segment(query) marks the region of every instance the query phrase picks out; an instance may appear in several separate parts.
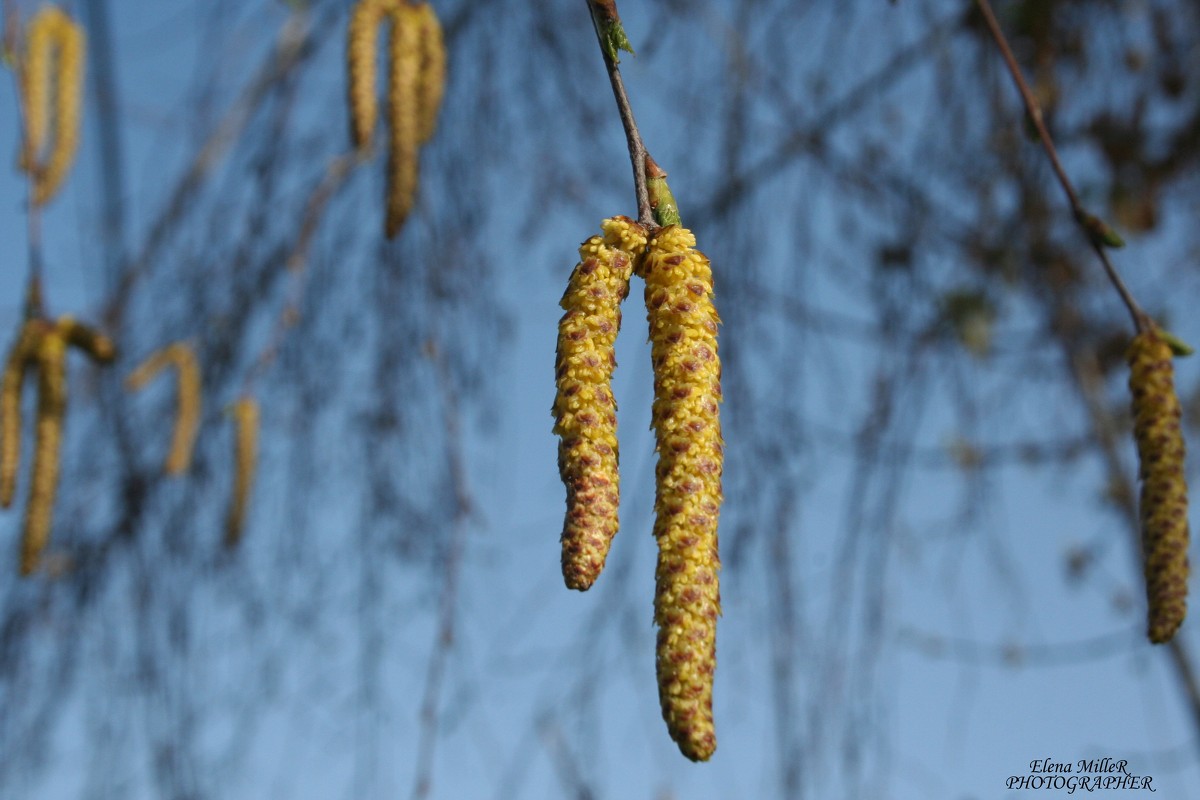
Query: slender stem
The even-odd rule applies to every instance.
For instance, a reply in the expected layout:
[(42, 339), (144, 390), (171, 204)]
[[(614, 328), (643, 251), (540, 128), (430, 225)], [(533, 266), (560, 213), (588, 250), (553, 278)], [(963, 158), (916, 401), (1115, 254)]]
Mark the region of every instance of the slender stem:
[(615, 0), (584, 0), (588, 4), (597, 37), (625, 132), (633, 172), (638, 211), (639, 223), (654, 228), (654, 219), (650, 203), (645, 174), (646, 149), (641, 138), (617, 63), (605, 45), (603, 27), (607, 20), (619, 23)]
[(126, 221), (123, 160), (122, 156), (123, 118), (121, 114), (113, 51), (113, 42), (110, 23), (110, 0), (86, 0), (82, 5), (87, 22), (91, 55), (88, 73), (93, 91), (92, 96), (96, 121), (99, 186), (98, 190), (102, 222), (101, 248), (104, 255), (105, 287), (110, 290), (116, 285), (125, 256), (126, 238)]
[(1045, 125), (1040, 108), (1025, 79), (991, 7), (989, 0), (975, 0), (990, 31), (998, 46), (1008, 69), (1022, 98), (1026, 111), (1034, 125), (1060, 184), (1067, 198), (1076, 222), (1080, 225), (1101, 262), (1108, 279), (1117, 291), (1128, 310), (1138, 331), (1144, 330), (1152, 323), (1133, 297), (1108, 257), (1105, 247), (1089, 229), (1085, 222), (1089, 215), (1081, 204), (1077, 193), (1062, 165), (1053, 141)]

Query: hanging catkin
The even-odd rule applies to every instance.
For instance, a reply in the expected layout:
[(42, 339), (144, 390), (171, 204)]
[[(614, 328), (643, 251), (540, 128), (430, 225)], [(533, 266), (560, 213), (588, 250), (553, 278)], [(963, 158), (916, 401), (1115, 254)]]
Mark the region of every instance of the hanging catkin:
[(19, 81), (24, 119), (24, 139), (20, 154), (19, 167), (33, 178), (36, 174), (37, 167), (48, 136), (50, 117), (50, 100), (51, 80), (50, 75), (53, 17), (63, 12), (51, 6), (38, 11), (27, 26), (24, 54), (19, 67)]
[(567, 490), (567, 507), (561, 539), (563, 576), (568, 589), (587, 590), (602, 571), (610, 545), (618, 529), (618, 446), (616, 434), (616, 405), (610, 382), (615, 363), (614, 344), (621, 322), (620, 302), (626, 297), (634, 262), (646, 247), (645, 229), (628, 217), (615, 217), (602, 222), (603, 237), (593, 236), (579, 247), (579, 259), (560, 303), (565, 312), (559, 324), (556, 366), (555, 432), (560, 438), (558, 457), (560, 474)]
[[(28, 27), (26, 49), (21, 78), (25, 115), (25, 142), (22, 149), (21, 166), (33, 179), (32, 201), (35, 206), (44, 205), (54, 196), (68, 173), (78, 145), (81, 109), (85, 38), (83, 31), (62, 10), (51, 6), (41, 10), (31, 20)], [(53, 141), (48, 143), (51, 118), (51, 101), (53, 105)], [(48, 146), (50, 151), (43, 156), (43, 150)]]
[(399, 232), (413, 205), (418, 179), (418, 148), (420, 128), (417, 106), (418, 91), (417, 87), (422, 61), (420, 45), (419, 11), (403, 3), (392, 14), (390, 37), (389, 117), (390, 135), (388, 162), (385, 234), (390, 239)]
[(0, 481), (0, 506), (6, 508), (11, 505), (14, 495), (20, 459), (22, 417), (21, 410), (22, 392), (26, 371), (36, 363), (37, 354), (47, 325), (40, 320), (31, 320), (23, 325), (7, 359), (0, 394)]
[(693, 760), (707, 760), (716, 749), (712, 704), (717, 619), (720, 613), (717, 525), (722, 496), (723, 445), (718, 415), (721, 392), (717, 339), (718, 317), (712, 301), (712, 273), (708, 259), (694, 248), (696, 239), (688, 230), (673, 224), (655, 231), (642, 264), (655, 379), (652, 423), (657, 439), (656, 499), (654, 532), (659, 548), (656, 576), (657, 672), (661, 707), (669, 732), (685, 756)]
[(445, 86), (446, 56), (442, 29), (435, 11), (429, 3), (423, 3), (415, 7), (414, 19), (418, 27), (419, 45), (421, 56), (417, 88), (418, 142), (423, 144), (431, 138), (435, 130)]
[(177, 377), (176, 409), (175, 422), (171, 445), (164, 467), (164, 472), (169, 475), (178, 475), (188, 471), (201, 416), (202, 400), (200, 368), (194, 352), (186, 343), (177, 342), (152, 353), (126, 378), (126, 390), (137, 391), (149, 383), (160, 371), (169, 366), (175, 368)]
[(235, 547), (241, 539), (247, 507), (254, 480), (258, 453), (259, 411), (257, 402), (252, 397), (242, 397), (235, 404), (232, 411), (236, 427), (235, 436), (235, 475), (233, 495), (227, 520), (224, 543), (227, 548)]
[(110, 338), (91, 327), (74, 319), (70, 315), (65, 315), (59, 319), (58, 324), (64, 335), (68, 344), (77, 348), (86, 354), (95, 362), (104, 364), (112, 362), (116, 356), (115, 346)]
[(1140, 514), (1148, 611), (1148, 636), (1152, 643), (1165, 643), (1172, 638), (1186, 615), (1189, 534), (1187, 514), (1187, 491), (1184, 470), (1185, 450), (1181, 427), (1181, 407), (1174, 388), (1171, 349), (1156, 327), (1151, 326), (1135, 336), (1128, 353), (1131, 374), (1129, 379), (1141, 481)]
[(46, 332), (40, 341), (37, 354), (38, 380), (38, 397), (34, 455), (30, 493), (25, 520), (25, 526), (21, 550), (20, 573), (26, 576), (35, 571), (50, 537), (54, 504), (58, 485), (60, 450), (64, 417), (67, 403), (66, 364), (67, 341), (62, 327), (56, 326)]
[(348, 28), (347, 49), (348, 102), (350, 115), (352, 141), (359, 150), (364, 149), (369, 145), (377, 120), (376, 67), (378, 28), (382, 20), (397, 4), (392, 0), (360, 0), (352, 9)]

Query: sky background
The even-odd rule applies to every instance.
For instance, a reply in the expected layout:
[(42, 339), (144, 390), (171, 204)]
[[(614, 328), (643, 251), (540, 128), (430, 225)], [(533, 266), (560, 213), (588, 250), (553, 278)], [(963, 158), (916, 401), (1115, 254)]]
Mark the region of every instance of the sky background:
[[(557, 541), (564, 504), (550, 415), (558, 302), (579, 246), (607, 215), (634, 213), (617, 117), (602, 95), (590, 126), (610, 167), (607, 182), (566, 172), (531, 235), (526, 207), (539, 155), (515, 144), (511, 162), (471, 182), (489, 211), (468, 234), (488, 246), (491, 302), (501, 313), (495, 353), (479, 363), (485, 400), (465, 404), (462, 445), (472, 509), (463, 526), (454, 639), (436, 701), (441, 723), (431, 761), (433, 798), (573, 797), (674, 798), (775, 797), (789, 767), (802, 772), (809, 796), (968, 799), (1064, 796), (1065, 792), (1005, 791), (1005, 780), (1038, 759), (1128, 758), (1131, 774), (1150, 775), (1160, 798), (1200, 798), (1200, 751), (1165, 651), (1144, 642), (1141, 589), (1121, 522), (1098, 496), (1105, 475), (1097, 458), (1031, 468), (1016, 462), (968, 483), (951, 465), (908, 469), (881, 495), (886, 466), (864, 478), (851, 444), (880, 364), (905, 364), (932, 374), (932, 392), (899, 398), (915, 446), (937, 452), (960, 434), (1003, 442), (990, 419), (1055, 436), (1083, 429), (1070, 392), (1012, 359), (909, 362), (874, 343), (818, 332), (798, 339), (768, 299), (735, 312), (778, 334), (769, 353), (727, 318), (730, 355), (752, 376), (797, 371), (804, 441), (780, 441), (796, 493), (786, 520), (797, 636), (785, 654), (796, 678), (783, 705), (771, 676), (778, 653), (768, 635), (781, 602), (766, 533), (725, 564), (715, 703), (719, 748), (711, 764), (694, 765), (681, 758), (662, 725), (654, 679), (651, 376), (637, 281), (625, 309), (614, 388), (620, 411), (623, 522), (604, 576), (585, 595), (562, 589)], [(361, 528), (358, 495), (340, 492), (365, 469), (361, 451), (318, 420), (310, 429), (328, 475), (319, 495), (297, 501), (286, 490), (289, 431), (265, 406), (262, 474), (235, 571), (186, 585), (195, 658), (179, 661), (169, 689), (210, 707), (189, 734), (209, 797), (400, 797), (412, 793), (421, 746), (421, 707), (438, 636), (440, 579), (424, 562), (399, 560), (386, 571), (386, 604), (364, 610), (337, 544)], [(219, 4), (226, 15), (196, 3), (110, 3), (123, 129), (130, 240), (137, 243), (205, 133), (194, 123), (204, 103), (219, 117), (287, 16), (283, 3)], [(0, 790), (21, 798), (158, 797), (149, 750), (156, 735), (132, 676), (85, 669), (60, 704), (43, 761), (9, 772)], [(758, 253), (779, 292), (868, 327), (871, 309), (857, 300), (870, 272), (853, 242), (840, 249), (842, 210), (817, 179), (800, 189), (789, 172), (764, 191), (804, 192), (811, 214), (776, 220), (814, 243), (776, 236)], [(89, 123), (70, 182), (44, 215), (47, 288), (52, 311), (96, 320), (104, 301), (96, 130)], [(679, 130), (672, 106), (647, 90), (664, 68), (644, 3), (621, 6), (638, 57), (621, 61), (643, 132), (668, 169), (686, 223), (720, 157), (711, 130)], [(24, 178), (0, 169), (0, 324), (14, 333), (20, 318), (27, 254)], [(926, 27), (937, 3), (894, 8), (886, 26), (847, 18), (848, 44), (836, 54), (839, 76), (867, 75)], [(1193, 203), (1172, 207), (1152, 236), (1133, 237), (1116, 258), (1137, 293), (1177, 269)], [(342, 133), (340, 33), (318, 52), (296, 106), (296, 125)], [(439, 208), (439, 176), (470, 169), (472, 155), (452, 133), (433, 140), (423, 157), (422, 201), (398, 248), (423, 247), (436, 235), (424, 220)], [(379, 229), (381, 156), (351, 188), (320, 234), (326, 246), (347, 226)], [(524, 90), (526, 47), (506, 47), (484, 68), (465, 45), (452, 53), (449, 96), (487, 68), (502, 87)], [(754, 464), (743, 458), (727, 480), (726, 521), (767, 531), (781, 524), (756, 498)], [(723, 56), (729, 8), (699, 2), (692, 35), (705, 37), (674, 64)], [(903, 119), (937, 104), (938, 88), (925, 72), (879, 95)], [(740, 268), (738, 243), (716, 224), (694, 231), (713, 261), (719, 311), (724, 275)], [(297, 512), (329, 547), (294, 575), (281, 558)], [(1194, 258), (1166, 303), (1179, 336), (1200, 342), (1200, 326), (1187, 312), (1197, 289)], [(362, 614), (382, 622), (371, 709), (350, 677), (363, 667)], [(379, 452), (419, 479), (424, 469), (420, 427), (440, 425), (436, 409), (417, 414), (410, 446)], [(563, 37), (592, 71), (585, 93), (606, 92), (599, 56), (582, 20)], [(0, 153), (17, 153), (16, 106), (12, 79), (0, 83)], [(253, 585), (264, 621), (252, 637), (224, 593)], [(347, 248), (345, 281), (370, 280), (375, 243)], [(1095, 544), (1102, 555), (1087, 581), (1069, 580), (1067, 554)], [(1034, 318), (1015, 298), (997, 341), (1022, 341)], [(565, 123), (555, 166), (594, 146)], [(965, 387), (973, 391), (977, 430), (964, 430), (951, 398)], [(85, 365), (72, 362), (73, 404), (96, 403)], [(857, 138), (878, 132), (849, 125), (834, 132), (830, 149), (852, 152)], [(723, 414), (749, 413), (757, 390), (729, 394)], [(20, 509), (0, 518), (0, 539), (16, 545)], [(780, 744), (779, 708), (793, 716), (791, 757)], [(140, 339), (116, 367), (125, 372), (155, 344)], [(293, 616), (309, 595), (322, 603), (310, 626)], [(105, 751), (95, 736), (109, 718), (122, 720)], [(133, 407), (146, 410), (170, 393), (160, 386)], [(132, 621), (108, 614), (112, 643)], [(891, 144), (902, 154), (911, 129), (899, 123)], [(1179, 361), (1180, 382), (1194, 383), (1194, 362)], [(836, 699), (858, 693), (872, 700), (847, 707)], [(197, 229), (192, 248), (221, 232)], [(109, 716), (100, 710), (110, 703), (134, 710)], [(919, 178), (923, 153), (905, 159)], [(760, 109), (764, 131), (782, 124)], [(868, 598), (887, 597), (878, 618)]]

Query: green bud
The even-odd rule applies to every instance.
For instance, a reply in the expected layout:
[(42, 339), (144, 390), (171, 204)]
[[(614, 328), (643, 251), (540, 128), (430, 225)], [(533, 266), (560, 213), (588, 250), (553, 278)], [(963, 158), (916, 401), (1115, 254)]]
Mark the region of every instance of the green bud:
[(1160, 338), (1168, 345), (1174, 356), (1179, 357), (1185, 357), (1191, 355), (1195, 352), (1194, 348), (1175, 335), (1167, 331), (1159, 329), (1158, 333)]
[(665, 177), (651, 177), (646, 180), (652, 210), (657, 224), (661, 226), (682, 224), (677, 204)]
[(1106, 223), (1098, 217), (1082, 211), (1080, 219), (1089, 236), (1096, 244), (1112, 248), (1122, 248), (1125, 243), (1121, 236)]

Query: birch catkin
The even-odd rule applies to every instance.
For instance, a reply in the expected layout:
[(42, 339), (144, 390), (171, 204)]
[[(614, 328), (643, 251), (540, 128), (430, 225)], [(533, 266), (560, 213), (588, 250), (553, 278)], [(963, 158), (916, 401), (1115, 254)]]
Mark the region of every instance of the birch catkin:
[(24, 324), (8, 356), (0, 389), (0, 488), (0, 506), (6, 508), (11, 505), (14, 495), (20, 460), (22, 418), (21, 409), (22, 391), (26, 372), (35, 362), (46, 325), (40, 321), (29, 321)]
[(21, 549), (20, 574), (27, 576), (36, 570), (42, 553), (49, 541), (60, 467), (60, 449), (67, 398), (66, 373), (66, 337), (61, 327), (55, 326), (40, 339), (37, 355), (38, 377), (38, 398), (34, 456), (31, 485)]
[(1155, 326), (1136, 334), (1128, 353), (1135, 435), (1139, 458), (1141, 481), (1140, 514), (1148, 611), (1148, 636), (1152, 643), (1164, 643), (1170, 641), (1186, 615), (1189, 534), (1187, 514), (1187, 491), (1184, 470), (1185, 450), (1181, 427), (1181, 407), (1173, 385), (1172, 351)]
[(234, 405), (233, 414), (236, 426), (235, 439), (235, 478), (232, 499), (226, 527), (224, 543), (227, 548), (235, 547), (241, 539), (244, 522), (255, 474), (258, 452), (259, 410), (257, 402), (252, 397), (243, 397)]
[(162, 370), (169, 366), (175, 368), (177, 377), (176, 413), (171, 445), (164, 467), (164, 472), (169, 475), (178, 475), (186, 472), (190, 464), (201, 415), (202, 402), (201, 379), (198, 361), (192, 349), (186, 343), (176, 342), (150, 354), (126, 379), (126, 388), (130, 391), (140, 390)]
[(49, 106), (51, 83), (50, 73), (53, 18), (63, 13), (54, 7), (47, 7), (38, 12), (31, 20), (26, 30), (25, 50), (19, 69), (19, 75), (24, 117), (24, 139), (20, 155), (20, 168), (31, 176), (35, 176), (41, 153), (45, 146), (48, 135), (50, 116)]
[(112, 362), (116, 355), (115, 345), (110, 338), (91, 327), (75, 320), (70, 315), (65, 315), (59, 319), (58, 323), (68, 344), (77, 348), (85, 353), (95, 362), (104, 364)]
[(657, 441), (656, 500), (654, 533), (660, 550), (656, 571), (657, 674), (662, 711), (669, 732), (686, 757), (706, 761), (716, 749), (712, 704), (717, 619), (720, 613), (717, 525), (722, 496), (723, 446), (718, 415), (721, 391), (717, 338), (718, 317), (712, 301), (712, 273), (708, 259), (696, 249), (692, 233), (674, 224), (658, 230), (651, 239), (642, 265), (655, 380), (652, 422)]
[(559, 324), (556, 366), (555, 432), (559, 437), (559, 471), (567, 490), (567, 507), (561, 539), (563, 576), (568, 589), (588, 590), (602, 571), (610, 545), (618, 529), (618, 444), (616, 434), (616, 405), (610, 385), (615, 362), (614, 345), (621, 321), (620, 302), (626, 297), (634, 263), (646, 245), (645, 229), (627, 217), (615, 217), (602, 222), (603, 237), (593, 236), (579, 247), (579, 259), (560, 303), (565, 312)]
[(347, 54), (348, 102), (350, 114), (351, 136), (356, 147), (361, 150), (369, 145), (377, 120), (376, 67), (378, 28), (383, 18), (397, 4), (391, 0), (361, 0), (352, 8), (347, 39)]
[[(46, 7), (35, 15), (29, 24), (25, 61), (21, 74), (26, 120), (25, 143), (22, 150), (21, 165), (31, 176), (33, 183), (32, 201), (36, 207), (46, 204), (59, 189), (69, 170), (77, 149), (79, 136), (85, 42), (84, 32), (66, 14), (56, 7)], [(53, 89), (53, 141), (49, 145), (51, 93)], [(42, 152), (48, 145), (50, 150), (43, 159)]]
[(418, 90), (417, 86), (422, 60), (420, 48), (420, 32), (417, 16), (419, 12), (406, 4), (401, 4), (392, 14), (390, 37), (389, 115), (390, 135), (388, 162), (385, 234), (390, 239), (399, 232), (413, 205), (418, 179), (418, 148), (420, 128), (417, 107)]
[(413, 18), (418, 28), (419, 44), (421, 56), (416, 92), (418, 124), (418, 142), (423, 144), (431, 138), (435, 130), (445, 86), (446, 54), (442, 29), (435, 11), (429, 3), (423, 3), (415, 7)]

